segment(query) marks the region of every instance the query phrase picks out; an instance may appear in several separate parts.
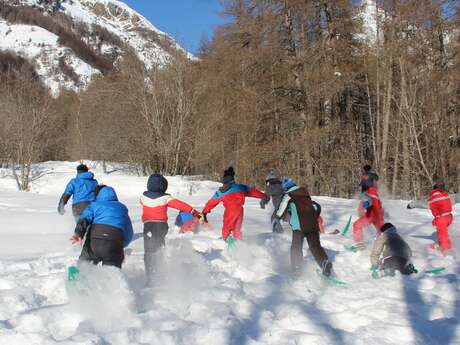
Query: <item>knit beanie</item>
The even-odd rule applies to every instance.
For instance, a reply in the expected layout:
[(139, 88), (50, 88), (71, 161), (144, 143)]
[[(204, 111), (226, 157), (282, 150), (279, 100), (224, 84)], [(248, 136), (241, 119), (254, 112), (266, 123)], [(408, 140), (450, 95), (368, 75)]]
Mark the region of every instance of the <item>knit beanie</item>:
[(88, 172), (89, 169), (88, 168), (85, 164), (81, 164), (77, 166), (77, 173), (81, 173)]
[(223, 175), (222, 182), (224, 184), (228, 184), (232, 182), (234, 182), (235, 175), (235, 171), (234, 171), (233, 167), (229, 167), (229, 168), (225, 170)]

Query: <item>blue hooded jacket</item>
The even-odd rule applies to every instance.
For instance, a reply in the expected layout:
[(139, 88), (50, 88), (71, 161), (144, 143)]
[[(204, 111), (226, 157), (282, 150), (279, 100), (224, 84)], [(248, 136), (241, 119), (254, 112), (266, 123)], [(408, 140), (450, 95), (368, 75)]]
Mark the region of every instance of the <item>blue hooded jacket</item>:
[(179, 227), (180, 227), (184, 224), (195, 218), (191, 213), (180, 211), (177, 217), (176, 216), (175, 225)]
[(83, 212), (80, 217), (80, 220), (86, 220), (91, 224), (98, 224), (111, 226), (119, 229), (123, 232), (124, 238), (124, 247), (128, 246), (133, 237), (133, 230), (127, 207), (120, 202), (119, 202), (116, 194), (113, 188), (109, 187), (103, 187), (100, 191), (97, 197), (96, 201), (92, 202)]
[(72, 204), (74, 205), (83, 202), (92, 202), (95, 198), (94, 191), (98, 183), (94, 178), (94, 174), (90, 172), (83, 172), (77, 174), (76, 178), (73, 178), (68, 184), (64, 192), (64, 194), (72, 195)]

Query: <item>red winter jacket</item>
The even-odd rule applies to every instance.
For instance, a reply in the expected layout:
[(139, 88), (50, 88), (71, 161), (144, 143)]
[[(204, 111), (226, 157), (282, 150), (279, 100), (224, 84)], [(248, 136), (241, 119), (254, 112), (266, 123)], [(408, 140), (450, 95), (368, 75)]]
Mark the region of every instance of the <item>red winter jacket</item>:
[(434, 217), (436, 218), (449, 215), (452, 213), (452, 203), (450, 198), (448, 194), (445, 190), (439, 189), (434, 189), (430, 192), (429, 199), (429, 203), (430, 209)]
[(174, 198), (170, 195), (166, 194), (160, 195), (156, 195), (157, 193), (145, 193), (140, 197), (140, 202), (143, 207), (143, 212), (142, 219), (144, 223), (149, 222), (167, 222), (168, 218), (167, 213), (167, 208), (170, 207), (185, 212), (190, 213), (196, 216), (199, 214), (193, 207), (186, 203)]
[(221, 202), (223, 202), (225, 209), (239, 209), (243, 207), (245, 202), (245, 197), (252, 197), (262, 199), (268, 199), (267, 195), (255, 188), (240, 184), (235, 183), (230, 185), (226, 188), (220, 190), (216, 192), (212, 198), (207, 202), (202, 212), (202, 213), (206, 214), (208, 213)]
[(363, 204), (367, 201), (369, 204), (365, 212), (365, 217), (370, 218), (378, 230), (384, 225), (383, 209), (381, 201), (379, 197), (377, 189), (372, 187), (362, 194), (362, 197), (365, 199), (360, 203), (360, 208), (363, 208)]

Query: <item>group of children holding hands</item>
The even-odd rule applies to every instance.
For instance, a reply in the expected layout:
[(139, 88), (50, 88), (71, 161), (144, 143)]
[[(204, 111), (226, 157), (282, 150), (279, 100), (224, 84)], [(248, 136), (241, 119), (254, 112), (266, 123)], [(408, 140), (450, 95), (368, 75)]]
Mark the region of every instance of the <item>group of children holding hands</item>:
[[(165, 238), (168, 232), (167, 211), (169, 207), (181, 211), (175, 223), (181, 227), (181, 231), (193, 231), (197, 223), (206, 224), (208, 214), (221, 202), (225, 209), (223, 218), (222, 237), (228, 244), (230, 248), (234, 247), (236, 242), (243, 239), (242, 229), (245, 199), (249, 197), (260, 199), (260, 206), (264, 209), (271, 199), (274, 209), (271, 219), (273, 232), (283, 233), (282, 220), (288, 222), (293, 230), (290, 256), (293, 276), (299, 276), (303, 269), (303, 243), (306, 238), (310, 250), (323, 275), (329, 277), (332, 272), (332, 264), (320, 241), (320, 233), (325, 232), (321, 215), (321, 206), (312, 200), (307, 189), (298, 185), (290, 178), (279, 179), (272, 171), (267, 175), (265, 192), (243, 184), (235, 183), (235, 170), (231, 167), (224, 171), (221, 188), (215, 193), (200, 212), (188, 204), (173, 197), (167, 193), (168, 181), (160, 174), (154, 174), (149, 177), (146, 191), (141, 195), (144, 247), (144, 260), (148, 286), (153, 282), (158, 259), (157, 255), (165, 244)], [(79, 260), (121, 268), (124, 258), (124, 249), (133, 239), (133, 230), (127, 207), (118, 201), (114, 188), (98, 184), (93, 175), (84, 164), (77, 166), (77, 176), (69, 182), (59, 202), (58, 212), (64, 215), (64, 207), (72, 196), (72, 211), (77, 223), (72, 241), (80, 243), (85, 239)], [(369, 166), (364, 166), (360, 185), (362, 194), (359, 209), (359, 219), (353, 223), (353, 233), (357, 248), (363, 249), (363, 228), (369, 225), (374, 225), (379, 235), (375, 241), (371, 256), (371, 270), (374, 277), (379, 276), (379, 271), (392, 275), (396, 269), (405, 275), (417, 272), (410, 261), (412, 254), (410, 248), (397, 232), (395, 227), (389, 223), (384, 223), (384, 213), (378, 193), (378, 177)], [(452, 223), (452, 203), (443, 185), (438, 181), (430, 196), (429, 204), (434, 217), (433, 225), (437, 228), (439, 240), (439, 249), (445, 253), (451, 249), (447, 228)]]

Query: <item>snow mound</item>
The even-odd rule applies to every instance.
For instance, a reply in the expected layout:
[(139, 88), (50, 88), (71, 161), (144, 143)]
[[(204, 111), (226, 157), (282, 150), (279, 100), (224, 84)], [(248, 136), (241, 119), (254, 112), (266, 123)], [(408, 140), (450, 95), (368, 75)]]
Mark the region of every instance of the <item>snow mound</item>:
[(112, 332), (131, 327), (137, 326), (134, 310), (134, 298), (123, 275), (117, 268), (100, 266), (84, 265), (79, 265), (79, 274), (76, 280), (67, 282), (67, 290), (70, 306), (74, 310), (85, 320), (89, 323), (90, 330), (100, 333), (105, 333)]

